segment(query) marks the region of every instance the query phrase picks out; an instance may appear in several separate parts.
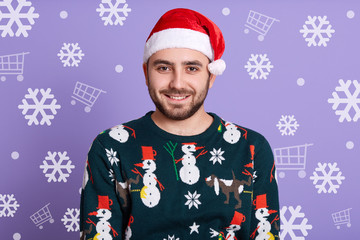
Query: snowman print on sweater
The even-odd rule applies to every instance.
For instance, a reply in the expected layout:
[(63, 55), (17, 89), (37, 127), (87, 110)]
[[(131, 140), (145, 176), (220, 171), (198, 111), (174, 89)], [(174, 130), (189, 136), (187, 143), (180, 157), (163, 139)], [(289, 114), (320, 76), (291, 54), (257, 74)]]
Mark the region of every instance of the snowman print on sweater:
[[(142, 146), (142, 155), (143, 153), (142, 163), (133, 164), (138, 167), (140, 167), (146, 171), (143, 176), (143, 183), (144, 185), (140, 192), (140, 197), (145, 206), (152, 208), (158, 205), (159, 201), (160, 201), (161, 197), (159, 189), (162, 191), (164, 188), (162, 184), (158, 180), (155, 174), (156, 166), (155, 160), (156, 152), (151, 146)], [(135, 168), (133, 172), (141, 175), (141, 173)], [(159, 185), (158, 189), (157, 185)]]
[(237, 239), (235, 235), (235, 232), (240, 230), (241, 229), (241, 225), (246, 219), (245, 215), (244, 215), (241, 213), (236, 211), (235, 210), (234, 215), (229, 227), (226, 228), (226, 233), (227, 231), (226, 237), (225, 234), (223, 232), (219, 232), (211, 228), (210, 229), (211, 238), (216, 237), (218, 237), (218, 239), (235, 240), (237, 240)]
[(130, 226), (132, 226), (130, 225), (134, 222), (134, 218), (131, 214), (128, 224), (128, 225), (125, 231), (125, 240), (130, 240), (130, 239), (132, 235), (132, 231)]
[(111, 137), (116, 140), (120, 142), (120, 143), (124, 143), (128, 141), (129, 135), (128, 131), (125, 130), (125, 128), (127, 128), (132, 131), (131, 137), (132, 136), (136, 139), (135, 130), (131, 128), (124, 125), (118, 125), (116, 126), (111, 128), (110, 132), (109, 133), (110, 137)]
[[(197, 183), (200, 177), (200, 171), (198, 167), (196, 165), (196, 159), (201, 155), (203, 155), (208, 152), (202, 148), (205, 148), (203, 147), (196, 147), (196, 143), (192, 142), (190, 143), (183, 143), (182, 150), (184, 154), (182, 158), (176, 161), (177, 162), (181, 161), (182, 162), (182, 166), (179, 171), (181, 180), (185, 183), (189, 185), (193, 185), (193, 184)], [(195, 157), (194, 153), (199, 149), (203, 149), (196, 157)]]
[[(103, 240), (112, 240), (114, 235), (114, 237), (118, 235), (118, 233), (114, 230), (109, 222), (109, 220), (112, 216), (111, 210), (110, 207), (113, 203), (111, 199), (110, 200), (108, 196), (100, 196), (99, 194), (98, 199), (98, 204), (97, 211), (89, 213), (89, 215), (93, 215), (100, 219), (99, 220), (96, 225), (96, 229), (97, 233), (94, 237), (94, 239)], [(113, 233), (113, 235), (110, 234), (111, 230)]]
[(236, 125), (230, 122), (225, 122), (225, 129), (226, 129), (223, 135), (224, 140), (229, 143), (232, 144), (234, 144), (238, 142), (241, 136), (241, 132), (238, 130)]
[(256, 212), (255, 211), (255, 216), (259, 222), (255, 231), (259, 232), (258, 233), (257, 238), (256, 236), (255, 240), (273, 240), (275, 239), (274, 235), (270, 232), (271, 228), (271, 223), (267, 220), (271, 213), (272, 214), (278, 212), (275, 210), (269, 210), (267, 205), (266, 194), (261, 194), (263, 195), (258, 195), (254, 201), (255, 208)]

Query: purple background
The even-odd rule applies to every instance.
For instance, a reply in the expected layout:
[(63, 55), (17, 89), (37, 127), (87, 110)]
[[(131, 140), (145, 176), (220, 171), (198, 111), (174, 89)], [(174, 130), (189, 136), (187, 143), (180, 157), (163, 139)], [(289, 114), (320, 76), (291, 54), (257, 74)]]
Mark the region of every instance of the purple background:
[[(233, 0), (219, 1), (182, 0), (172, 1), (127, 1), (132, 10), (122, 26), (105, 26), (97, 11), (100, 1), (56, 1), (33, 0), (34, 11), (40, 15), (26, 37), (0, 37), (0, 56), (24, 52), (31, 52), (25, 58), (23, 82), (16, 81), (16, 75), (6, 75), (6, 81), (0, 81), (0, 129), (1, 135), (0, 160), (0, 194), (13, 194), (20, 205), (13, 217), (0, 217), (0, 227), (1, 239), (12, 240), (14, 233), (21, 233), (21, 239), (78, 239), (79, 232), (67, 232), (61, 220), (68, 208), (79, 208), (80, 197), (79, 193), (87, 152), (94, 137), (104, 129), (141, 116), (154, 108), (148, 95), (142, 71), (142, 57), (145, 40), (156, 21), (167, 10), (178, 7), (192, 8), (209, 17), (222, 29), (226, 42), (226, 48), (223, 58), (228, 66), (223, 75), (218, 77), (209, 93), (205, 108), (225, 119), (260, 132), (267, 138), (273, 148), (294, 146), (310, 143), (315, 145), (308, 147), (305, 178), (299, 178), (295, 171), (286, 171), (285, 178), (278, 178), (281, 206), (299, 206), (312, 227), (303, 239), (355, 239), (359, 228), (360, 216), (359, 204), (360, 132), (359, 122), (340, 122), (328, 100), (340, 80), (359, 80), (360, 5), (359, 1), (299, 1), (279, 0), (237, 1)], [(50, 125), (28, 125), (18, 106), (29, 88), (50, 88), (61, 107)], [(320, 46), (308, 47), (300, 31), (308, 16), (327, 16), (335, 32), (326, 47)], [(310, 177), (319, 163), (337, 163), (345, 179), (336, 193), (318, 193)], [(48, 152), (66, 152), (75, 167), (66, 182), (48, 182), (40, 167)], [(77, 80), (107, 92), (100, 95), (90, 113), (85, 113), (83, 103), (70, 104), (73, 89)], [(250, 9), (281, 20), (274, 23), (263, 41), (258, 41), (255, 31), (244, 34), (246, 20)], [(274, 67), (266, 79), (252, 79), (244, 67), (251, 54), (267, 54)], [(64, 43), (78, 43), (85, 55), (77, 67), (64, 67), (57, 55)], [(276, 125), (282, 115), (294, 115), (300, 126), (293, 136), (282, 136)], [(48, 203), (55, 223), (45, 222), (42, 230), (37, 228), (29, 217)], [(350, 208), (351, 227), (342, 226), (337, 230), (330, 214)], [(124, 67), (121, 73), (115, 72), (115, 66), (120, 64)], [(13, 151), (19, 152), (19, 158), (15, 160), (10, 156)], [(59, 15), (61, 11), (67, 11), (68, 17), (64, 20)], [(355, 11), (355, 18), (346, 17), (349, 10)], [(305, 79), (304, 87), (297, 84), (297, 78)], [(223, 15), (222, 10), (226, 7), (230, 9), (230, 15)], [(355, 144), (351, 150), (346, 147), (348, 140)], [(295, 231), (297, 236), (303, 236), (301, 232)], [(292, 239), (287, 234), (284, 239)]]

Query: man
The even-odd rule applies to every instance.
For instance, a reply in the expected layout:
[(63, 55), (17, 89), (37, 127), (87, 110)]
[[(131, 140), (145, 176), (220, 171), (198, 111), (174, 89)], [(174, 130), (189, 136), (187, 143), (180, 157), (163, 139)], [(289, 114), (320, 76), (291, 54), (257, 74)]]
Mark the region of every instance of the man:
[(173, 9), (164, 14), (159, 20), (150, 34), (145, 46), (143, 69), (150, 96), (156, 106), (155, 110), (138, 119), (114, 127), (99, 134), (93, 142), (86, 163), (81, 202), (81, 239), (177, 239), (181, 240), (198, 239), (279, 239), (279, 213), (278, 196), (273, 155), (270, 146), (263, 136), (256, 132), (224, 120), (213, 113), (207, 113), (204, 109), (204, 100), (216, 77), (225, 70), (225, 63), (221, 59), (225, 45), (221, 31), (212, 21), (199, 13), (188, 9)]

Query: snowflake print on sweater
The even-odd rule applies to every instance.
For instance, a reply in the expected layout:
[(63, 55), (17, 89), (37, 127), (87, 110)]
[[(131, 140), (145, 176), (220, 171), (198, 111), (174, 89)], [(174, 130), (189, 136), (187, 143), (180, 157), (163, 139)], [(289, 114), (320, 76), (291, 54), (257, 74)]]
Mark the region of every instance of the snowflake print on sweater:
[(217, 151), (214, 147), (212, 152), (211, 150), (210, 152), (212, 156), (209, 161), (212, 161), (213, 163), (214, 164), (218, 162), (220, 164), (222, 164), (222, 160), (223, 161), (226, 159), (221, 155), (223, 155), (225, 151), (222, 151), (220, 147)]
[(116, 157), (117, 152), (115, 151), (111, 148), (110, 150), (106, 149), (104, 150), (106, 150), (106, 154), (108, 158), (108, 159), (112, 166), (115, 163), (116, 166), (120, 160)]

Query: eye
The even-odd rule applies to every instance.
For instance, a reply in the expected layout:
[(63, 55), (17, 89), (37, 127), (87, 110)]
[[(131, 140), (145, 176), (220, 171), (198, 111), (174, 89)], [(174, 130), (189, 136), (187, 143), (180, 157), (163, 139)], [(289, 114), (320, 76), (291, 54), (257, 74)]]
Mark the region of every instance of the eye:
[(190, 72), (195, 72), (200, 69), (197, 69), (199, 68), (192, 66), (190, 66), (186, 69)]
[(158, 71), (163, 72), (169, 71), (171, 69), (167, 66), (158, 66), (157, 69)]

